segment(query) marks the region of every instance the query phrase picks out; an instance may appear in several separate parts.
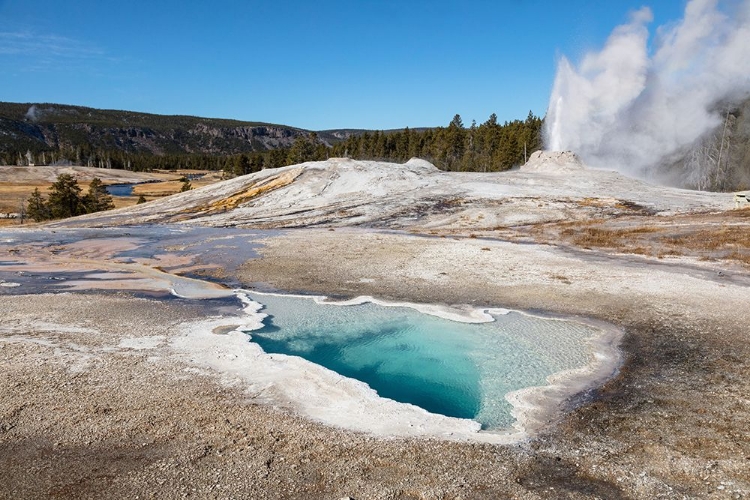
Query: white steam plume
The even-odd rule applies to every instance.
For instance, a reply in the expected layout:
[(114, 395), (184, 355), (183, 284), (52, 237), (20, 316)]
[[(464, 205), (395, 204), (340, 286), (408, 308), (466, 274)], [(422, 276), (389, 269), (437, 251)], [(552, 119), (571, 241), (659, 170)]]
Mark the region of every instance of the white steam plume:
[(645, 7), (633, 13), (629, 22), (615, 29), (600, 52), (587, 54), (577, 68), (564, 57), (560, 59), (545, 124), (545, 146), (552, 150), (573, 150), (590, 166), (616, 169), (632, 175), (652, 176), (654, 167), (678, 153), (721, 123), (721, 106), (747, 97), (750, 90), (750, 0), (737, 1), (731, 17), (720, 10), (718, 0), (692, 0), (687, 3), (683, 18), (676, 24), (657, 28), (653, 52), (648, 51), (649, 32), (647, 26), (652, 20), (651, 10)]
[(38, 120), (39, 116), (39, 111), (36, 105), (31, 105), (28, 110), (25, 116), (28, 120), (35, 122)]

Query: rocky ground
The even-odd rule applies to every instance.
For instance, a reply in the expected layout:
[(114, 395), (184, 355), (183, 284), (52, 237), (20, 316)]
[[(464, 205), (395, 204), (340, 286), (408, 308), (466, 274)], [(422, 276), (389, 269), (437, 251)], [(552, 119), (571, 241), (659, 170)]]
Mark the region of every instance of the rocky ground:
[[(750, 276), (742, 259), (726, 259), (717, 247), (708, 255), (627, 252), (620, 246), (583, 245), (557, 226), (490, 228), (468, 235), (459, 224), (415, 229), (420, 235), (362, 228), (323, 227), (267, 233), (258, 259), (249, 260), (236, 273), (213, 267), (191, 271), (219, 280), (237, 280), (248, 287), (320, 293), (342, 297), (365, 295), (415, 302), (501, 306), (554, 314), (580, 315), (616, 324), (625, 331), (621, 346), (625, 360), (618, 374), (603, 386), (569, 400), (562, 416), (533, 438), (511, 446), (380, 437), (323, 426), (253, 397), (241, 384), (198, 364), (172, 346), (188, 327), (207, 313), (196, 301), (152, 299), (127, 292), (84, 292), (34, 295), (3, 294), (0, 303), (0, 487), (1, 498), (187, 498), (505, 498), (747, 498), (750, 494), (750, 341)], [(719, 215), (693, 212), (680, 231), (703, 230)], [(643, 214), (638, 223), (664, 222), (663, 216)], [(747, 218), (727, 215), (731, 227), (746, 224)], [(21, 258), (12, 253), (0, 255), (0, 263)], [(622, 215), (612, 214), (607, 228), (614, 228)], [(744, 243), (731, 240), (728, 245), (744, 253)]]
[(190, 223), (217, 227), (300, 228), (317, 226), (340, 227), (362, 226), (415, 231), (484, 231), (530, 224), (609, 218), (635, 214), (664, 215), (689, 212), (725, 210), (734, 207), (733, 194), (700, 192), (657, 186), (610, 171), (588, 169), (571, 153), (535, 153), (526, 165), (517, 170), (492, 173), (443, 172), (424, 160), (413, 159), (403, 165), (376, 161), (357, 161), (341, 158), (265, 170), (145, 204), (111, 212), (101, 212), (61, 223), (65, 226), (108, 227), (126, 224), (162, 223)]
[[(165, 306), (158, 302), (127, 298), (78, 295), (36, 296), (33, 304), (24, 296), (2, 301), (10, 326), (38, 307), (47, 309), (46, 323), (33, 329), (4, 327), (0, 353), (4, 368), (2, 430), (0, 445), (0, 493), (3, 498), (59, 497), (64, 498), (342, 498), (382, 498), (497, 497), (497, 492), (524, 492), (508, 469), (525, 450), (419, 440), (377, 439), (324, 427), (250, 401), (240, 389), (222, 388), (211, 374), (201, 372), (185, 363), (161, 360), (165, 346), (126, 347), (121, 339), (134, 336), (174, 335), (178, 322), (196, 318), (189, 306)], [(143, 320), (134, 328), (130, 319), (135, 313)], [(71, 329), (70, 324), (81, 324), (81, 329)]]
[[(627, 331), (622, 345), (627, 357), (620, 374), (541, 437), (516, 450), (515, 459), (522, 460), (514, 478), (531, 493), (549, 497), (549, 487), (565, 490), (565, 495), (607, 498), (708, 498), (744, 498), (750, 487), (750, 440), (746, 429), (750, 423), (750, 403), (748, 399), (747, 298), (748, 279), (746, 272), (704, 268), (692, 263), (617, 255), (593, 254), (487, 240), (410, 237), (321, 231), (313, 238), (309, 232), (295, 232), (267, 242), (263, 261), (250, 261), (245, 267), (245, 280), (256, 279), (287, 289), (337, 290), (344, 295), (379, 293), (393, 299), (450, 303), (467, 302), (479, 305), (498, 303), (525, 309), (585, 315), (618, 324)], [(312, 243), (301, 247), (302, 238)]]
[(376, 292), (387, 298), (450, 303), (499, 304), (593, 316), (624, 326), (626, 362), (617, 378), (571, 405), (575, 408), (533, 440), (510, 446), (442, 442), (437, 440), (379, 438), (326, 427), (250, 399), (241, 386), (223, 384), (219, 376), (175, 354), (169, 343), (189, 324), (206, 313), (194, 303), (89, 293), (2, 297), (0, 443), (0, 497), (9, 498), (197, 497), (202, 498), (535, 498), (744, 498), (750, 491), (748, 364), (746, 276), (659, 262), (633, 264), (628, 258), (608, 257), (589, 259), (552, 249), (474, 239), (431, 238), (359, 231), (292, 231), (266, 239), (262, 260), (249, 261), (242, 269), (243, 282), (259, 281), (290, 290), (333, 291), (343, 296)]

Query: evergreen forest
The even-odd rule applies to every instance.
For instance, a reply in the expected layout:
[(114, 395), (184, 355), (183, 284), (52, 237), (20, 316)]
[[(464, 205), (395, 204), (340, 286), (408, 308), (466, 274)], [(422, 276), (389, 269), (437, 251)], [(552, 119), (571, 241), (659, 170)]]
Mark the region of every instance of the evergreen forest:
[(530, 112), (525, 121), (516, 120), (502, 124), (498, 123), (497, 116), (493, 113), (487, 121), (477, 126), (474, 122), (468, 127), (464, 126), (460, 115), (455, 115), (448, 126), (418, 131), (405, 130), (391, 133), (376, 132), (353, 136), (333, 146), (332, 155), (359, 159), (372, 159), (404, 162), (414, 157), (428, 160), (442, 170), (491, 172), (507, 170), (515, 166), (523, 164), (531, 153), (542, 148), (541, 132), (543, 120)]
[(46, 220), (64, 218), (107, 210), (114, 208), (113, 202), (104, 185), (100, 179), (95, 178), (91, 181), (87, 194), (81, 195), (82, 191), (75, 178), (69, 174), (60, 174), (49, 189), (49, 194), (46, 199), (36, 187), (26, 202), (25, 212), (21, 214), (21, 218), (28, 217), (38, 222)]
[(523, 163), (528, 155), (541, 148), (542, 119), (529, 112), (527, 119), (500, 123), (494, 113), (484, 123), (465, 125), (458, 114), (444, 127), (380, 131), (354, 130), (309, 131), (278, 125), (187, 117), (175, 117), (47, 104), (36, 105), (0, 103), (0, 165), (74, 165), (142, 171), (187, 169), (222, 171), (228, 176), (243, 175), (264, 169), (335, 157), (403, 162), (413, 157), (428, 160), (442, 170), (487, 172), (506, 170)]

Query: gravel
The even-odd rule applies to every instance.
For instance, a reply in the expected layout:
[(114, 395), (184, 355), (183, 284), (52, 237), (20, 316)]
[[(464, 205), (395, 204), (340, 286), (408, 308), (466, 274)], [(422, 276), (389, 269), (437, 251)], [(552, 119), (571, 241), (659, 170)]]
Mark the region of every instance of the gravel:
[(248, 287), (257, 282), (288, 291), (324, 292), (343, 297), (366, 294), (388, 299), (454, 304), (497, 305), (560, 314), (578, 314), (617, 324), (626, 331), (622, 346), (626, 360), (617, 377), (600, 388), (568, 401), (566, 413), (534, 438), (516, 445), (495, 445), (422, 439), (382, 438), (327, 427), (250, 397), (241, 385), (224, 384), (220, 375), (174, 353), (169, 341), (207, 313), (197, 302), (137, 297), (128, 292), (3, 295), (0, 306), (0, 498), (352, 498), (356, 499), (507, 498), (745, 498), (750, 490), (750, 401), (747, 287), (739, 276), (709, 276), (690, 267), (654, 261), (636, 264), (624, 256), (588, 257), (552, 248), (476, 239), (429, 238), (361, 230), (310, 230), (275, 233), (264, 242), (263, 258), (249, 261), (238, 276)]

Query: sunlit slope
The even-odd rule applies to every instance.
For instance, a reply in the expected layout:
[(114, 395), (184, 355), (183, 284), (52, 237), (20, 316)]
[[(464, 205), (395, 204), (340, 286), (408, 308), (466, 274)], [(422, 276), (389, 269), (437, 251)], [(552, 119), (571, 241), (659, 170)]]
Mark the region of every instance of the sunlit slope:
[(413, 159), (404, 164), (336, 158), (262, 171), (129, 208), (81, 217), (56, 224), (101, 226), (152, 223), (191, 223), (215, 226), (233, 226), (267, 228), (321, 226), (363, 226), (405, 229), (488, 229), (533, 223), (639, 214), (668, 214), (698, 211), (712, 211), (733, 208), (733, 199), (731, 194), (707, 193), (656, 186), (613, 172), (586, 168), (572, 153), (535, 153), (526, 165), (515, 171), (496, 173), (465, 173), (440, 171), (426, 161)]

